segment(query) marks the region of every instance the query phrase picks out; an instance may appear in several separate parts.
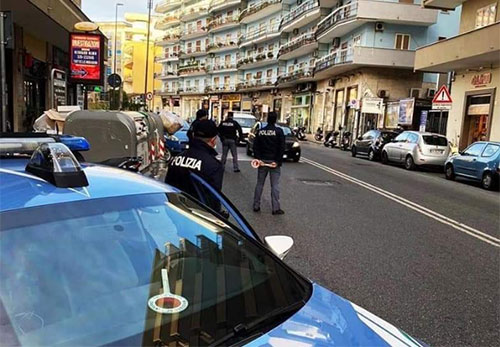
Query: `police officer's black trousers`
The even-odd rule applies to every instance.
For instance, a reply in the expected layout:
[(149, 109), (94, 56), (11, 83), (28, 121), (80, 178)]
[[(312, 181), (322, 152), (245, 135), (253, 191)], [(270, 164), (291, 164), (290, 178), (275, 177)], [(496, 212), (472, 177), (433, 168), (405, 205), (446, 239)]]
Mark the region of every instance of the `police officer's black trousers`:
[(258, 167), (258, 174), (254, 197), (254, 201), (253, 205), (254, 209), (259, 209), (260, 205), (261, 197), (267, 175), (270, 174), (271, 191), (271, 195), (272, 211), (274, 212), (280, 210), (279, 193), (280, 167), (275, 168), (265, 167)]
[(238, 161), (237, 146), (236, 141), (231, 139), (225, 139), (223, 142), (223, 151), (221, 160), (223, 165), (225, 166), (227, 158), (228, 152), (230, 149), (233, 161), (233, 167), (234, 171), (239, 169), (238, 165)]

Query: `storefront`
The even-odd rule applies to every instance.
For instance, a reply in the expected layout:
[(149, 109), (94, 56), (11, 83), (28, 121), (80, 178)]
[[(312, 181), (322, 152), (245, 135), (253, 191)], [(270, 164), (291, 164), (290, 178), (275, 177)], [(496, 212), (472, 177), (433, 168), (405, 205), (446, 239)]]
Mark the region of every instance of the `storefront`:
[(312, 93), (306, 93), (302, 94), (292, 94), (292, 100), (291, 111), (286, 120), (287, 124), (293, 127), (295, 126), (304, 127), (306, 128), (306, 131), (310, 132), (312, 124), (311, 123), (311, 113), (312, 97), (313, 99)]

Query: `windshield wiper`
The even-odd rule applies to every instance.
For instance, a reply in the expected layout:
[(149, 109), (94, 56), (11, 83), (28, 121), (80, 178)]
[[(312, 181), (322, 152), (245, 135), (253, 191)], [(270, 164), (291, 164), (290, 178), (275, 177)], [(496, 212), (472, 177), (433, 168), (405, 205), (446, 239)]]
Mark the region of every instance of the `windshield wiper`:
[(282, 316), (289, 313), (297, 311), (306, 304), (306, 303), (302, 300), (288, 306), (276, 309), (262, 316), (255, 320), (248, 323), (242, 323), (235, 325), (230, 333), (211, 344), (210, 346), (216, 346), (225, 345), (226, 342), (236, 337), (243, 337), (247, 336), (257, 327), (261, 325), (266, 322), (273, 321)]

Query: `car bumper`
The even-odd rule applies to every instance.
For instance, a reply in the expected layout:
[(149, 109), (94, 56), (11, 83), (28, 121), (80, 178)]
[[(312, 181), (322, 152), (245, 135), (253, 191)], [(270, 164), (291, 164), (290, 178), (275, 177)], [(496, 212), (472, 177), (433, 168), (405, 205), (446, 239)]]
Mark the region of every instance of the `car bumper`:
[(167, 147), (171, 152), (173, 154), (178, 154), (189, 148), (189, 146), (188, 142), (181, 142), (167, 141), (166, 143)]
[(424, 165), (433, 166), (444, 166), (444, 165), (447, 160), (447, 156), (432, 156), (420, 155), (422, 154), (415, 156), (415, 164), (420, 166)]
[(286, 150), (283, 157), (285, 159), (292, 159), (297, 158), (301, 156), (301, 152), (300, 148), (298, 149), (294, 149)]

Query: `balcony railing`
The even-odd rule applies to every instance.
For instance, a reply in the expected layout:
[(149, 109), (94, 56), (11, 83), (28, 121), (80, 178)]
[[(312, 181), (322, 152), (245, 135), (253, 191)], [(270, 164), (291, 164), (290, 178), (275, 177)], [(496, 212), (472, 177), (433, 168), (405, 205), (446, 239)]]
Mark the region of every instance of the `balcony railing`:
[(182, 4), (182, 0), (162, 0), (158, 2), (155, 8), (155, 12), (162, 13), (164, 13), (170, 9), (177, 7), (178, 7)]
[(314, 72), (314, 68), (310, 67), (312, 68), (303, 68), (290, 72), (283, 74), (280, 75), (278, 79), (278, 83), (285, 83), (294, 81), (300, 79), (313, 77)]
[(239, 42), (240, 44), (246, 41), (255, 40), (265, 36), (279, 33), (279, 24), (275, 24), (271, 26), (271, 25), (241, 34), (239, 38)]
[(233, 41), (228, 41), (230, 42), (225, 41), (227, 42), (208, 43), (210, 44), (207, 47), (207, 52), (216, 51), (220, 49), (221, 50), (225, 48), (236, 48), (238, 47), (237, 42)]
[(238, 0), (212, 0), (210, 3), (209, 7), (209, 11), (215, 11), (219, 9), (219, 8), (223, 8), (223, 7), (227, 2), (228, 6), (230, 4), (234, 6), (240, 3), (242, 1)]
[(319, 37), (323, 33), (327, 31), (338, 24), (348, 20), (354, 17), (356, 17), (357, 13), (358, 5), (358, 0), (338, 8), (329, 15), (319, 22), (317, 28), (316, 33), (316, 37)]
[(207, 65), (207, 71), (211, 72), (213, 71), (222, 70), (226, 70), (237, 69), (237, 64), (232, 62), (227, 63), (223, 62), (225, 63), (214, 64), (216, 63)]
[(238, 16), (237, 14), (230, 17), (222, 17), (216, 18), (210, 21), (208, 25), (208, 30), (212, 30), (217, 28), (228, 24), (235, 23), (235, 24), (239, 22), (239, 14)]
[(265, 78), (255, 79), (255, 78), (251, 80), (246, 80), (237, 84), (237, 90), (242, 90), (255, 88), (268, 87), (272, 87), (276, 85), (276, 82), (272, 79), (274, 78)]
[(155, 73), (154, 78), (159, 79), (163, 79), (171, 77), (177, 76), (177, 72), (175, 71), (166, 71), (159, 73)]
[(178, 74), (179, 76), (192, 74), (195, 73), (206, 72), (207, 71), (205, 66), (198, 63), (196, 64), (191, 64), (180, 66), (178, 68)]
[(155, 57), (155, 62), (160, 62), (165, 61), (178, 59), (179, 55), (179, 54), (175, 52), (173, 53), (165, 54), (161, 56), (157, 57)]
[(258, 53), (256, 53), (250, 56), (240, 58), (237, 63), (237, 67), (244, 65), (252, 64), (261, 61), (274, 59), (277, 55), (275, 52), (266, 50), (265, 51)]
[(176, 32), (168, 34), (164, 36), (163, 37), (159, 42), (159, 43), (163, 42), (167, 42), (179, 40), (181, 36), (179, 31), (176, 31)]
[(318, 0), (309, 0), (294, 9), (286, 15), (282, 17), (280, 25), (280, 29), (284, 27), (292, 22), (299, 17), (319, 7), (319, 3)]
[(249, 6), (243, 10), (240, 14), (239, 19), (240, 21), (244, 18), (257, 12), (269, 6), (277, 3), (281, 3), (282, 0), (264, 0), (257, 3), (255, 3)]
[(298, 37), (283, 45), (279, 48), (278, 57), (279, 57), (303, 46), (306, 45), (316, 42), (315, 36), (315, 32), (310, 32), (301, 35)]
[(181, 57), (187, 57), (193, 55), (199, 54), (203, 54), (207, 53), (207, 50), (202, 48), (198, 46), (199, 47), (189, 48), (185, 51), (180, 50), (179, 55)]
[(349, 63), (353, 61), (353, 48), (348, 48), (344, 49), (339, 49), (321, 58), (316, 61), (314, 71), (317, 72), (328, 68), (332, 66), (337, 65)]
[(207, 27), (191, 27), (193, 28), (188, 28), (184, 31), (182, 32), (182, 36), (184, 37), (189, 35), (198, 34), (203, 34), (207, 33), (208, 30)]
[(165, 17), (159, 21), (155, 24), (155, 28), (159, 30), (162, 30), (168, 27), (168, 26), (176, 24), (178, 22), (180, 22), (180, 13), (178, 12), (174, 13), (174, 14), (167, 17)]
[(205, 92), (207, 93), (220, 92), (232, 92), (236, 91), (236, 84), (232, 83), (221, 83), (223, 84), (218, 84), (216, 85), (210, 84), (205, 87)]
[(194, 5), (187, 7), (186, 6), (182, 12), (182, 16), (180, 17), (188, 17), (186, 16), (195, 17), (202, 15), (200, 14), (208, 13), (208, 6), (206, 2), (204, 3), (198, 3)]

